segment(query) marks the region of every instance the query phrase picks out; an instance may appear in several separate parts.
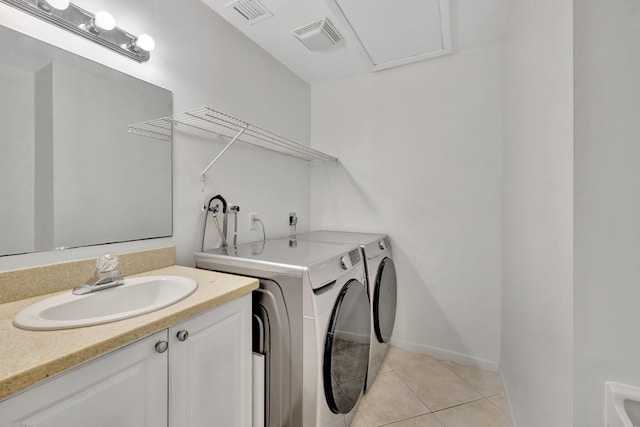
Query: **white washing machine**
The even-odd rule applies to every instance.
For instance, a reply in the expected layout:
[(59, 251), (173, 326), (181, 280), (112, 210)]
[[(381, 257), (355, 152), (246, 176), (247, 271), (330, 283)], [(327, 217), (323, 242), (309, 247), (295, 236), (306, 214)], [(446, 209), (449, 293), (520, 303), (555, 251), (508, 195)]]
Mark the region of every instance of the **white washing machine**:
[(367, 374), (371, 331), (369, 301), (366, 284), (365, 264), (360, 246), (298, 241), (283, 238), (195, 253), (196, 267), (200, 268), (260, 278), (260, 287), (253, 295), (253, 328), (254, 352), (264, 356), (264, 399), (265, 427), (349, 427), (363, 392)]
[(395, 322), (397, 293), (397, 284), (395, 267), (392, 258), (390, 241), (387, 234), (345, 232), (321, 230), (297, 235), (297, 240), (359, 245), (362, 249), (366, 260), (367, 282), (371, 306), (371, 343), (368, 373), (365, 390), (370, 388), (387, 353)]

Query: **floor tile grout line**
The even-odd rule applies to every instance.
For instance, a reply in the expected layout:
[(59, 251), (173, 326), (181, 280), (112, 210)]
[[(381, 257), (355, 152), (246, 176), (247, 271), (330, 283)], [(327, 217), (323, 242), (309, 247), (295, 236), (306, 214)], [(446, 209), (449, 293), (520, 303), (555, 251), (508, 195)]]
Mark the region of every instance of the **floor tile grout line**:
[[(446, 410), (440, 410), (433, 413), (433, 414), (441, 423), (445, 427), (449, 427), (445, 422), (445, 420), (441, 419), (439, 415), (445, 411)], [(505, 411), (501, 411), (499, 407), (500, 412), (504, 414), (507, 422), (507, 426), (511, 427), (510, 421)], [(489, 399), (487, 398), (483, 398), (472, 402), (468, 402), (467, 404), (468, 404), (476, 402), (484, 401), (488, 401)], [(494, 406), (493, 402), (488, 402), (488, 403), (493, 405)], [(467, 405), (465, 404), (461, 404), (463, 405), (456, 405), (458, 406), (462, 406)], [(456, 426), (452, 426), (450, 427), (455, 427)], [(447, 408), (450, 409), (452, 408)]]
[[(460, 379), (463, 383), (479, 394), (482, 397), (461, 403), (457, 404), (444, 408), (436, 410), (432, 410), (423, 399), (420, 398), (411, 387), (411, 386), (404, 381), (401, 376), (396, 373), (396, 369), (391, 368), (391, 372), (392, 372), (400, 379), (416, 398), (422, 402), (426, 406), (429, 411), (427, 414), (434, 413), (459, 406), (469, 403), (475, 402), (480, 400), (487, 399), (482, 393), (471, 385), (467, 383), (464, 379), (457, 375), (450, 369), (445, 365), (440, 363), (440, 361), (437, 361), (437, 364), (439, 364), (450, 372), (456, 377)], [(494, 406), (493, 402), (489, 402)], [(402, 420), (398, 420), (397, 422)]]
[[(424, 405), (427, 410), (427, 412), (422, 413), (405, 419), (405, 418), (392, 421), (389, 423), (378, 425), (372, 427), (380, 427), (391, 424), (403, 421), (409, 419), (426, 415), (432, 414), (433, 412), (422, 399), (420, 399), (417, 395), (402, 379), (395, 371), (394, 369), (390, 369), (390, 370), (383, 373), (391, 373), (402, 382), (412, 395), (420, 402)], [(367, 426), (367, 427), (371, 427), (362, 413), (358, 408), (358, 411), (361, 415), (363, 420)]]
[(497, 394), (486, 395), (481, 391), (475, 387), (461, 376), (456, 373), (456, 372), (449, 368), (445, 362), (451, 362), (456, 363), (463, 366), (468, 366), (474, 368), (480, 369), (484, 371), (492, 372), (494, 371), (489, 371), (485, 369), (470, 365), (465, 365), (454, 361), (450, 361), (438, 359), (435, 360), (440, 364), (473, 389), (485, 398), (488, 398), (503, 394), (502, 388), (500, 386), (501, 392)]
[[(445, 427), (449, 427), (445, 422), (444, 420), (440, 418), (439, 414), (451, 409), (461, 407), (472, 403), (479, 402), (484, 400), (488, 400), (488, 399), (484, 397), (479, 399), (478, 399), (458, 405), (452, 406), (452, 407), (439, 410), (432, 413), (441, 424)], [(492, 401), (487, 403), (492, 404)]]
[(497, 404), (491, 400), (489, 399), (499, 396), (503, 397), (502, 396), (502, 394), (498, 394), (500, 395), (494, 395), (490, 397), (484, 398), (492, 404), (497, 408), (502, 411), (506, 413), (506, 411), (501, 407)]
[[(407, 421), (412, 419), (416, 419), (422, 417), (426, 415), (434, 415), (433, 411), (432, 413), (431, 411), (430, 413), (418, 415), (403, 419), (395, 421), (377, 426), (375, 427), (383, 427), (392, 425), (396, 423), (401, 422)], [(442, 423), (438, 418), (438, 420), (442, 425)]]
[[(404, 369), (397, 369), (387, 362), (386, 365), (388, 370), (384, 372), (393, 372), (396, 377), (407, 387), (411, 394), (425, 406), (428, 412), (410, 417), (392, 421), (387, 423), (374, 426), (373, 427), (378, 427), (389, 426), (401, 422), (422, 417), (426, 415), (433, 415), (436, 420), (444, 427), (448, 427), (438, 415), (447, 410), (486, 400), (491, 406), (501, 410), (497, 403), (488, 399), (504, 395), (501, 388), (499, 393), (493, 394), (486, 396), (479, 390), (447, 366), (446, 361), (438, 359), (434, 357), (433, 363), (427, 360), (427, 363), (443, 367), (449, 372), (462, 381), (466, 385), (476, 392), (481, 397), (469, 401), (457, 404), (444, 408), (433, 411), (428, 406), (402, 378), (397, 372)], [(359, 415), (366, 426), (371, 427), (360, 410), (358, 410)]]
[(360, 417), (364, 423), (366, 427), (370, 427), (369, 424), (360, 410), (358, 409), (357, 411), (360, 416)]
[(483, 398), (476, 399), (466, 402), (450, 406), (450, 407), (439, 409), (435, 411), (431, 411), (434, 415), (438, 413), (438, 412), (442, 412), (450, 409), (455, 408), (466, 405), (472, 403), (478, 402), (484, 400), (486, 400), (486, 398), (482, 397)]
[(398, 377), (411, 393), (416, 398), (427, 408), (428, 412), (425, 414), (421, 414), (420, 416), (429, 414), (434, 412), (427, 404), (423, 399), (421, 399), (411, 387), (411, 386), (404, 381), (401, 376), (397, 374), (395, 370), (392, 370), (396, 377)]
[[(422, 417), (422, 416), (434, 414), (433, 412), (429, 410), (429, 412), (427, 412), (413, 416), (406, 418), (399, 419), (383, 424), (379, 424), (372, 427), (381, 427), (391, 425), (395, 423), (396, 423), (408, 420), (415, 418)], [(368, 427), (371, 427), (368, 423), (364, 417), (361, 412), (361, 415), (363, 419), (363, 420)]]
[[(414, 391), (395, 371), (393, 368), (392, 371), (405, 385), (415, 397), (425, 405), (429, 412), (412, 417), (407, 418), (394, 421), (390, 423), (385, 424), (375, 427), (380, 427), (385, 426), (402, 421), (404, 421), (426, 415), (433, 414), (435, 415), (437, 412), (441, 412), (449, 409), (454, 408), (465, 405), (470, 403), (477, 402), (483, 400), (488, 400), (488, 398), (483, 395), (477, 390), (468, 384), (461, 378), (459, 376), (452, 372), (455, 376), (459, 378), (466, 384), (473, 388), (481, 397), (476, 399), (446, 407), (441, 409), (436, 410), (432, 410), (423, 399), (420, 398)], [(489, 401), (490, 404), (497, 407), (494, 403)], [(442, 424), (442, 422), (438, 417), (438, 419)], [(492, 395), (497, 396), (502, 394)], [(452, 371), (447, 368), (450, 372)]]
[[(470, 387), (482, 397), (454, 405), (444, 408), (436, 410), (432, 410), (415, 392), (402, 378), (401, 376), (396, 373), (396, 369), (390, 366), (391, 371), (404, 383), (414, 396), (422, 402), (427, 408), (430, 412), (418, 416), (430, 414), (435, 414), (439, 412), (471, 403), (483, 400), (487, 400), (491, 404), (496, 407), (498, 406), (496, 404), (488, 400), (490, 397), (501, 396), (503, 393), (495, 394), (490, 396), (486, 396), (480, 391), (474, 387), (440, 361), (436, 359), (436, 363), (444, 368), (458, 378), (465, 384)], [(409, 418), (395, 421), (384, 425), (392, 424), (395, 422), (404, 421), (415, 417), (411, 417)]]
[(482, 396), (484, 398), (488, 397), (486, 396), (479, 390), (459, 375), (447, 366), (443, 361), (439, 360), (438, 359), (438, 363), (445, 368), (450, 372), (457, 377), (467, 385)]

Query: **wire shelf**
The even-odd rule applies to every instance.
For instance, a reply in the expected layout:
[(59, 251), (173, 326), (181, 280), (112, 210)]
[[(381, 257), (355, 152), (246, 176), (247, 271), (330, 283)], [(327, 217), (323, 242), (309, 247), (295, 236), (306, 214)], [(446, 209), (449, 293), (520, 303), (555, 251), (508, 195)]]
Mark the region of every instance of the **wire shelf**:
[[(303, 145), (260, 127), (212, 108), (206, 106), (178, 114), (145, 122), (129, 125), (129, 132), (148, 137), (171, 142), (172, 136), (172, 128), (174, 124), (184, 125), (204, 131), (232, 138), (232, 143), (236, 140), (266, 149), (308, 161), (315, 160), (322, 160), (338, 162), (337, 158)], [(218, 156), (209, 167), (220, 157)], [(226, 151), (227, 146), (220, 154)]]
[(133, 124), (128, 126), (128, 132), (134, 134), (156, 139), (169, 142), (172, 140), (172, 124), (171, 119), (167, 117), (168, 118), (164, 118)]

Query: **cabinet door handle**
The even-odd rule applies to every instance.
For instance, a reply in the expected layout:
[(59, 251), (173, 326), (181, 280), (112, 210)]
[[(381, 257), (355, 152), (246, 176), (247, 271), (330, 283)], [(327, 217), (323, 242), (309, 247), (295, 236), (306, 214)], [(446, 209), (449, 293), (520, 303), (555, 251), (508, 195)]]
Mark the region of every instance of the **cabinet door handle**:
[(187, 340), (189, 336), (189, 332), (186, 330), (182, 330), (177, 333), (177, 337), (179, 341), (185, 341)]
[(168, 342), (166, 341), (160, 341), (155, 344), (155, 350), (159, 353), (164, 353), (168, 348)]

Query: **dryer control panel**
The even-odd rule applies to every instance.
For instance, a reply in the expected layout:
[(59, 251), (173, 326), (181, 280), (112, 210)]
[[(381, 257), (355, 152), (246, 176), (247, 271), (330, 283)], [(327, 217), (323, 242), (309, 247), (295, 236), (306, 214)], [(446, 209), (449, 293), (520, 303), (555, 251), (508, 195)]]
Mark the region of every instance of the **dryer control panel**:
[(385, 252), (391, 252), (391, 247), (388, 235), (382, 239), (371, 242), (365, 245), (365, 253), (368, 259), (374, 258)]
[(333, 281), (334, 281), (344, 274), (346, 274), (355, 268), (362, 266), (362, 260), (363, 260), (360, 248), (355, 248), (337, 257), (313, 265), (309, 267), (309, 272), (313, 289), (318, 289)]

